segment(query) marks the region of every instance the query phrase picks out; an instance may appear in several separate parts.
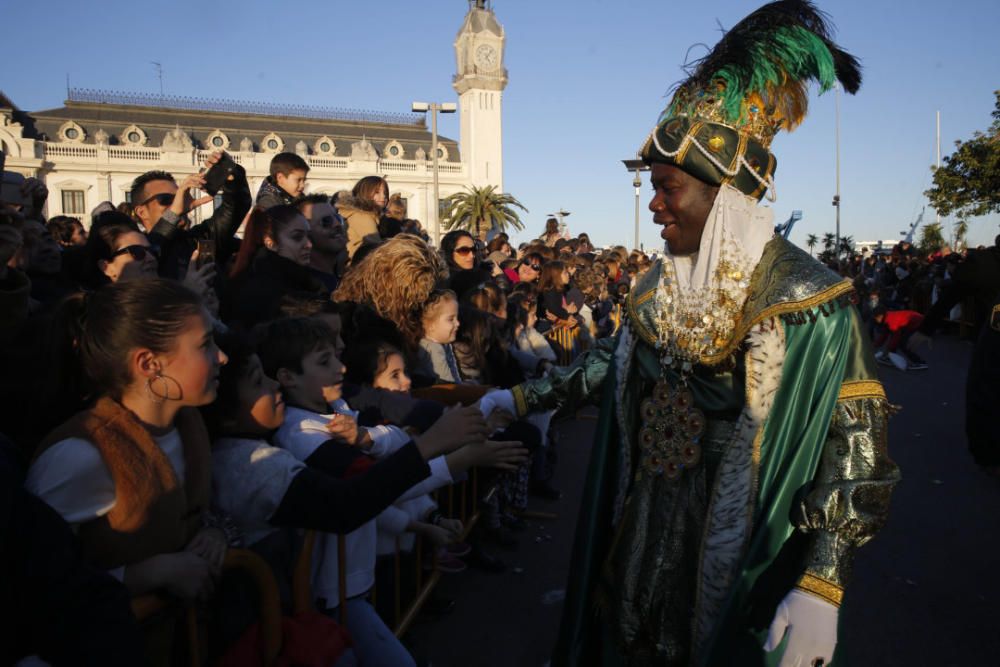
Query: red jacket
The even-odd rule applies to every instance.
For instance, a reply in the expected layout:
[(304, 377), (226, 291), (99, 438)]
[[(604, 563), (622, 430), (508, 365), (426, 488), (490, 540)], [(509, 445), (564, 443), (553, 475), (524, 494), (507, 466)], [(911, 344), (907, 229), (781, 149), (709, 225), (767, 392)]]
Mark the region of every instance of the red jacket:
[(885, 317), (885, 325), (891, 332), (895, 332), (910, 329), (915, 329), (919, 327), (923, 321), (924, 316), (916, 311), (906, 310), (900, 310), (898, 311), (887, 311)]

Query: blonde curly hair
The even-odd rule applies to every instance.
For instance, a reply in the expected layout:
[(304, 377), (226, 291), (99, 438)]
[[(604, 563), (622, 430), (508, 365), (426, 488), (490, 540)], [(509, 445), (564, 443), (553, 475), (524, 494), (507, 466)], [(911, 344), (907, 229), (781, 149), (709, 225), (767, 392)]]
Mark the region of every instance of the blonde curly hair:
[(370, 306), (380, 316), (394, 323), (411, 346), (419, 343), (422, 324), (421, 315), (424, 304), (440, 282), (446, 281), (448, 274), (446, 264), (439, 254), (418, 237), (410, 234), (399, 234), (373, 250), (358, 264), (350, 267), (332, 297), (335, 302), (347, 301)]

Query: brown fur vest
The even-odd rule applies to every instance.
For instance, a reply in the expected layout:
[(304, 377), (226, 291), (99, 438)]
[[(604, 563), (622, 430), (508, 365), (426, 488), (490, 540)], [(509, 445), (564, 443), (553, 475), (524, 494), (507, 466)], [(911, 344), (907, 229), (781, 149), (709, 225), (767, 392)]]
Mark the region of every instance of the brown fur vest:
[(207, 509), (210, 495), (210, 443), (208, 434), (200, 415), (195, 408), (184, 408), (178, 413), (175, 423), (183, 444), (185, 467), (185, 485), (180, 485), (169, 460), (151, 435), (130, 411), (111, 398), (102, 398), (92, 408), (79, 413), (47, 436), (36, 452), (35, 458), (57, 442), (70, 438), (81, 438), (97, 448), (115, 485), (115, 503), (106, 515), (80, 525), (78, 533), (87, 559), (105, 569), (138, 562), (158, 554), (178, 551), (183, 548), (201, 526), (201, 513)]

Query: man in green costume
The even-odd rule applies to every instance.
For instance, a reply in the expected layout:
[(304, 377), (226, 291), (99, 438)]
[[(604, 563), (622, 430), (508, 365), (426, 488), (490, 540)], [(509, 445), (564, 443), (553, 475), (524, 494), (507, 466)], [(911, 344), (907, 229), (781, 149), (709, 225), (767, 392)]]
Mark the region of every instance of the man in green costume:
[(627, 301), (627, 320), (619, 333), (547, 377), (486, 395), (482, 404), (486, 413), (498, 408), (518, 414), (577, 406), (587, 399), (600, 399), (602, 409), (576, 535), (564, 616), (554, 661), (555, 665), (831, 665), (836, 641), (838, 610), (854, 552), (883, 524), (898, 471), (886, 453), (887, 401), (852, 300), (851, 285), (775, 234), (771, 210), (757, 204), (766, 193), (773, 201), (775, 159), (768, 149), (775, 132), (796, 127), (806, 113), (806, 82), (816, 79), (824, 91), (837, 81), (852, 94), (861, 84), (859, 63), (831, 41), (825, 17), (804, 0), (782, 0), (762, 7), (731, 29), (678, 90), (639, 154), (650, 167), (655, 195), (649, 206), (666, 242), (667, 254), (636, 284)]

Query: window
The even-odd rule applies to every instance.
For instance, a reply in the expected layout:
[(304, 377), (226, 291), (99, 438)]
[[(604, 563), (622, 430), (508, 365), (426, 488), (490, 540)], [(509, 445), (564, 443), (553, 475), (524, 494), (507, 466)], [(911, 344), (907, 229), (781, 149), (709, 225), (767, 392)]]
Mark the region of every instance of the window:
[(268, 148), (275, 150), (278, 148), (278, 142), (274, 139), (270, 139), (267, 143)]
[(62, 190), (62, 210), (63, 214), (72, 216), (77, 215), (84, 215), (86, 211), (85, 206), (85, 193), (81, 190)]
[(392, 145), (389, 149), (389, 153), (392, 157), (396, 157), (398, 156), (400, 151), (399, 151), (398, 147)]
[(224, 145), (224, 141), (222, 137), (220, 136), (214, 136), (211, 141), (212, 145), (217, 147), (221, 147)]
[(133, 143), (139, 143), (141, 140), (141, 135), (137, 132), (133, 131), (127, 134), (128, 140)]
[(78, 130), (71, 127), (66, 129), (65, 134), (68, 139), (74, 140), (78, 138), (79, 134)]
[(331, 146), (329, 142), (321, 142), (320, 147), (321, 151), (325, 153), (329, 152), (331, 148)]

